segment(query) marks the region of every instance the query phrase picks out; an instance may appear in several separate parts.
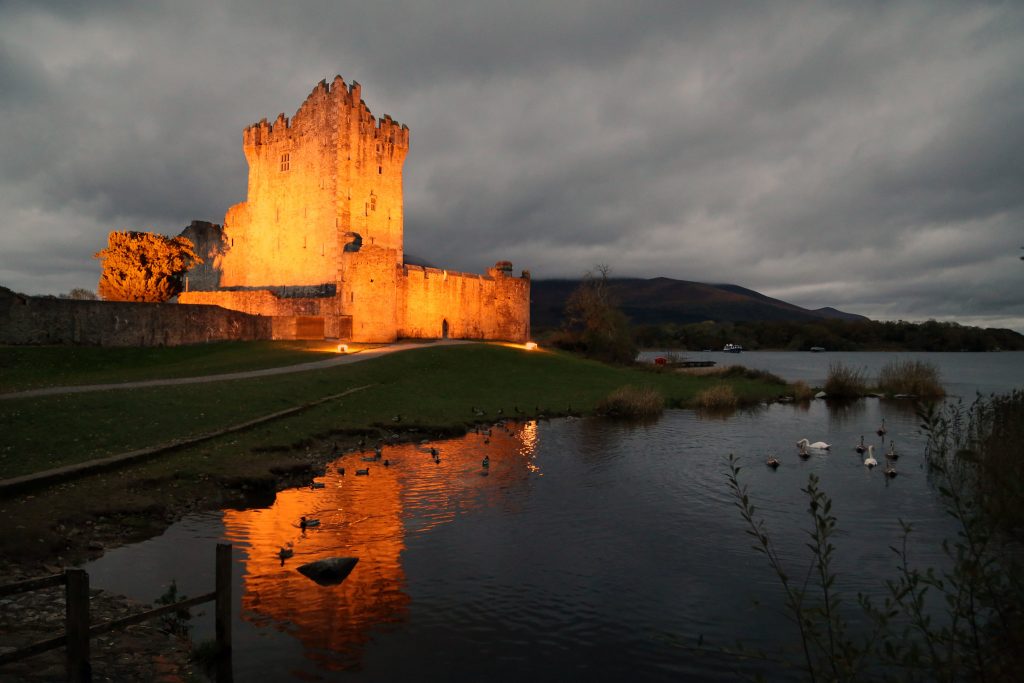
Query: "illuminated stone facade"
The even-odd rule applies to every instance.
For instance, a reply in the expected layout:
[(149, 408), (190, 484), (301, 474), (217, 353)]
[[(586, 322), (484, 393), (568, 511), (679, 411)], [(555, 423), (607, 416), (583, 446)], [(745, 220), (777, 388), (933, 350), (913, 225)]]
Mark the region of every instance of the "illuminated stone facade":
[(502, 261), (482, 276), (411, 265), (404, 263), (402, 168), (409, 146), (409, 129), (386, 116), (376, 120), (361, 98), (359, 84), (346, 85), (339, 75), (331, 84), (321, 81), (290, 120), (281, 113), (273, 123), (263, 120), (244, 129), (243, 146), (249, 169), (247, 200), (228, 209), (219, 241), (204, 234), (203, 271), (190, 274), (188, 291), (179, 296), (179, 303), (214, 304), (235, 310), (285, 319), (274, 323), (275, 335), (286, 337), (334, 337), (359, 341), (390, 341), (399, 337), (500, 339), (524, 342), (529, 336), (529, 275), (510, 276), (511, 265)]

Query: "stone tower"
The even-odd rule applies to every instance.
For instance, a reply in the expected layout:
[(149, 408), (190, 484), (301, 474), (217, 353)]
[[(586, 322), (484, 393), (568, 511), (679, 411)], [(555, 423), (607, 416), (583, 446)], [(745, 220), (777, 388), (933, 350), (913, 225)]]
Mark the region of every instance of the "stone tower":
[(402, 265), (403, 251), (402, 169), (409, 145), (409, 129), (386, 116), (377, 121), (362, 100), (358, 82), (348, 87), (339, 75), (331, 84), (321, 80), (290, 120), (281, 113), (271, 125), (265, 119), (244, 129), (243, 146), (249, 168), (247, 201), (231, 207), (224, 218), (225, 252), (220, 261), (221, 287), (315, 286), (343, 281), (343, 255), (369, 245), (389, 250), (396, 265)]

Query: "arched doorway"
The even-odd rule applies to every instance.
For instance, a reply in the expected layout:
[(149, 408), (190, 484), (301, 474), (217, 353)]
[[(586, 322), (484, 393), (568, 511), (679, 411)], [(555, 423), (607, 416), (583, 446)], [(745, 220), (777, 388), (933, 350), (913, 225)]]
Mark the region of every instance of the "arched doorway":
[(449, 336), (449, 324), (447, 319), (443, 319), (442, 324), (442, 338), (446, 340)]

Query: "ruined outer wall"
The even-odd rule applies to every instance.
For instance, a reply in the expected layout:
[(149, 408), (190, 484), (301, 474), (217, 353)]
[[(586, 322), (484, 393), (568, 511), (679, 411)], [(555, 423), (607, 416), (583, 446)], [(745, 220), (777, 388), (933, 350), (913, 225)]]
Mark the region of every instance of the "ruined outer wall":
[(401, 264), (403, 244), (402, 168), (409, 146), (409, 130), (386, 116), (377, 121), (361, 98), (361, 89), (357, 82), (348, 87), (339, 75), (330, 86), (322, 80), (290, 120), (281, 113), (273, 124), (263, 120), (244, 129), (243, 146), (249, 169), (247, 201), (230, 208), (225, 218), (226, 251), (217, 265), (221, 270), (221, 286), (310, 285), (338, 281), (342, 248), (358, 234), (363, 243), (393, 249)]
[(150, 346), (169, 346), (216, 341), (272, 339), (272, 320), (212, 306), (178, 306), (174, 304), (161, 304), (126, 302), (88, 301), (25, 296), (0, 287), (0, 344), (25, 345)]
[(485, 276), (405, 265), (404, 274), (399, 283), (399, 336), (414, 338), (439, 338), (443, 336), (443, 321), (448, 320), (448, 337), (456, 338), (501, 340), (524, 342), (529, 339), (529, 277), (510, 277), (492, 271), (491, 276)]

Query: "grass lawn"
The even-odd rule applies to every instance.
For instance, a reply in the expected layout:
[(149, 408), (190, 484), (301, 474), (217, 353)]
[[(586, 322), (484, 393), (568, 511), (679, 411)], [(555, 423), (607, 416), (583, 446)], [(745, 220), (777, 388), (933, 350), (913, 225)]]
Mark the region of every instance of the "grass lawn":
[[(483, 420), (592, 411), (600, 400), (621, 385), (651, 386), (663, 395), (668, 406), (688, 406), (699, 390), (726, 381), (743, 400), (756, 401), (784, 393), (780, 385), (742, 378), (722, 379), (610, 366), (555, 352), (535, 352), (489, 344), (430, 347), (397, 353), (354, 364), (277, 376), (194, 385), (115, 390), (0, 401), (0, 478), (11, 477), (153, 445), (214, 430), (360, 386), (373, 385), (354, 394), (247, 431), (226, 436), (202, 446), (207, 461), (212, 449), (239, 453), (256, 462), (269, 451), (360, 429), (457, 428)], [(137, 372), (156, 373), (155, 365), (141, 360), (146, 349), (102, 349), (108, 353), (102, 381), (137, 378)], [(219, 373), (225, 370), (211, 354), (178, 357), (179, 366)], [(259, 343), (254, 350), (236, 349), (237, 355), (250, 360), (272, 356)], [(125, 354), (127, 378), (116, 375), (116, 352)], [(69, 364), (71, 375), (85, 377), (77, 365)], [(30, 349), (37, 352), (64, 353), (64, 349)], [(234, 358), (219, 357), (237, 370)], [(35, 375), (54, 377), (47, 369)], [(477, 417), (473, 408), (487, 412)]]
[(169, 347), (143, 347), (111, 348), (66, 346), (56, 347), (0, 346), (0, 393), (47, 387), (126, 382), (153, 379), (164, 379), (243, 371), (288, 365), (319, 360), (333, 355), (330, 343), (322, 341), (261, 341), (257, 342), (227, 342)]

